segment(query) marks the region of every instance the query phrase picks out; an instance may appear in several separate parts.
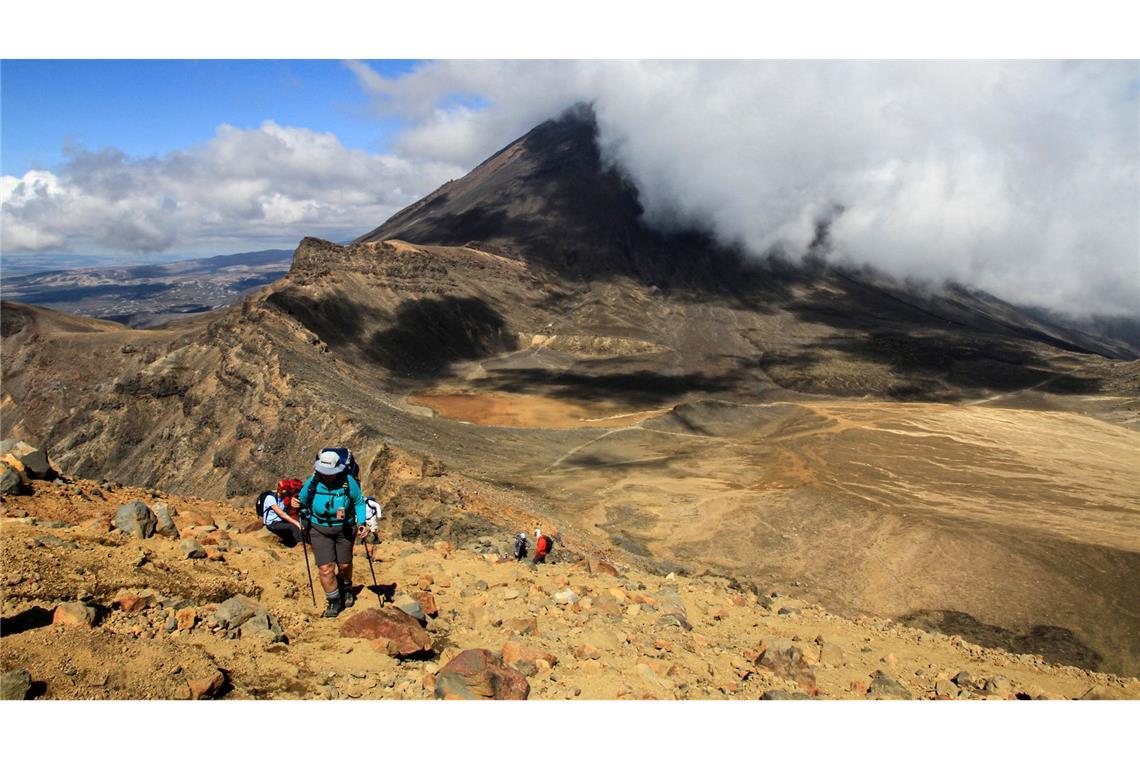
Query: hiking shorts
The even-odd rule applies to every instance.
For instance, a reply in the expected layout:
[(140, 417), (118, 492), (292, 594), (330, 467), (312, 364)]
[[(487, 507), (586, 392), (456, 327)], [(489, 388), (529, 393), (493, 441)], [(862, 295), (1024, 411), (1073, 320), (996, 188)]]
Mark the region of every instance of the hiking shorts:
[(310, 529), (310, 540), (316, 565), (325, 565), (334, 563), (341, 564), (348, 564), (352, 562), (353, 549), (355, 538), (355, 527), (349, 524), (336, 527), (327, 527), (312, 523)]

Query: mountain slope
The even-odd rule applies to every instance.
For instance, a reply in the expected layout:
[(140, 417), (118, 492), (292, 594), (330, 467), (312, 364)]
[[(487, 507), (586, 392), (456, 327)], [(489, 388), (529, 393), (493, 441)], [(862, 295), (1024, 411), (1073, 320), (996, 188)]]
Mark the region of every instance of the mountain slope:
[[(926, 292), (872, 273), (836, 269), (817, 257), (802, 267), (748, 261), (695, 233), (663, 235), (643, 226), (633, 190), (600, 164), (589, 119), (579, 113), (546, 124), (351, 246), (305, 238), (286, 275), (231, 307), (152, 330), (129, 329), (8, 302), (3, 303), (2, 435), (45, 443), (66, 472), (216, 498), (246, 499), (282, 476), (306, 473), (319, 446), (344, 443), (359, 455), (365, 490), (381, 490), (392, 448), (439, 459), (481, 486), (511, 491), (573, 535), (653, 571), (717, 572), (763, 585), (802, 583), (806, 596), (831, 608), (958, 626), (957, 633), (1021, 641), (1057, 657), (1056, 640), (1083, 662), (1123, 673), (1140, 673), (1140, 605), (1133, 592), (1140, 574), (1140, 522), (1133, 494), (1140, 490), (1140, 362), (1119, 360), (1127, 346), (1046, 325), (987, 295), (955, 287)], [(428, 491), (430, 526), (444, 526), (453, 507), (447, 495)]]

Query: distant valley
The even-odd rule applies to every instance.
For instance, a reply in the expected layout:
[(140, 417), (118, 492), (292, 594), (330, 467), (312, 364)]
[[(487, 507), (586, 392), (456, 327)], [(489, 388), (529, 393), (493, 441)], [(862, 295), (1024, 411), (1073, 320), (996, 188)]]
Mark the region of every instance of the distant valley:
[(235, 302), (250, 291), (279, 279), (288, 271), (293, 251), (273, 249), (148, 265), (53, 270), (3, 277), (0, 286), (2, 298), (116, 322), (133, 327), (154, 326), (185, 315), (209, 311)]

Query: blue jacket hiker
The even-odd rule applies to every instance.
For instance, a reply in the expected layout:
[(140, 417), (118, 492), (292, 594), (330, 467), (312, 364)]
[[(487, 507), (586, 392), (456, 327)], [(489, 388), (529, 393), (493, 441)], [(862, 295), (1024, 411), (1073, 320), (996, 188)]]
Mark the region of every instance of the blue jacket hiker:
[(321, 585), (325, 592), (328, 606), (322, 616), (334, 617), (355, 602), (352, 586), (352, 556), (355, 539), (366, 535), (367, 506), (359, 482), (349, 471), (349, 454), (344, 450), (323, 449), (314, 464), (314, 473), (303, 485), (297, 498), (305, 518), (303, 522), (318, 568)]

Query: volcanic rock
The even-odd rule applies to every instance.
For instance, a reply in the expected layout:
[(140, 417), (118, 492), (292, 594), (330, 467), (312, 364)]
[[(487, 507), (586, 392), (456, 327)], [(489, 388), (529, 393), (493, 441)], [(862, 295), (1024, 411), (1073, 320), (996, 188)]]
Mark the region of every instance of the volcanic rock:
[(427, 617), (434, 618), (438, 616), (439, 612), (435, 597), (428, 591), (412, 592), (410, 595), (419, 605), (422, 611)]
[(913, 698), (910, 692), (895, 679), (883, 671), (877, 670), (872, 675), (872, 680), (867, 691), (868, 698), (878, 700), (909, 700)]
[(188, 538), (179, 543), (178, 550), (182, 557), (186, 559), (203, 559), (207, 557), (207, 553), (205, 548), (200, 543), (193, 539)]
[(552, 666), (558, 663), (557, 656), (540, 648), (515, 640), (509, 640), (502, 646), (502, 659), (505, 664), (515, 667), (520, 663), (526, 662), (533, 663), (538, 660), (543, 660)]
[(256, 614), (266, 614), (266, 608), (255, 600), (243, 595), (234, 595), (217, 606), (213, 614), (213, 620), (220, 627), (226, 629), (236, 629)]
[(539, 632), (538, 625), (536, 616), (509, 619), (503, 622), (503, 628), (521, 635), (532, 635), (537, 636)]
[(476, 699), (521, 700), (528, 698), (530, 685), (522, 673), (504, 664), (498, 656), (486, 649), (473, 649), (462, 652), (446, 664), (437, 674), (434, 692), (437, 699)]
[(796, 682), (809, 696), (815, 696), (818, 692), (814, 670), (805, 660), (802, 649), (788, 642), (774, 641), (770, 643), (766, 642), (761, 644), (762, 652), (755, 661), (755, 665), (771, 672), (779, 677)]
[(52, 623), (58, 625), (76, 626), (89, 628), (94, 627), (96, 619), (96, 610), (92, 607), (76, 602), (66, 602), (57, 606), (53, 614)]
[(23, 669), (16, 669), (3, 672), (0, 676), (0, 700), (25, 700), (31, 688), (31, 678), (29, 672)]
[(21, 493), (25, 490), (24, 480), (20, 472), (6, 463), (0, 463), (0, 495), (17, 495)]
[(137, 538), (144, 539), (154, 535), (157, 524), (157, 517), (144, 502), (137, 499), (119, 507), (112, 520), (113, 526), (124, 532)]
[(153, 510), (157, 521), (156, 532), (167, 537), (173, 538), (177, 538), (179, 535), (178, 529), (173, 521), (171, 513), (171, 508), (165, 502), (159, 502), (154, 505)]
[(215, 698), (225, 685), (225, 677), (223, 673), (216, 670), (213, 674), (201, 679), (187, 679), (187, 685), (189, 689), (189, 698), (193, 700), (205, 700)]
[(396, 645), (397, 656), (403, 658), (427, 655), (431, 650), (433, 643), (431, 636), (423, 630), (419, 621), (400, 609), (388, 606), (383, 608), (372, 608), (356, 613), (343, 622), (339, 631), (342, 637), (372, 639), (384, 638), (393, 641)]
[(393, 602), (394, 606), (421, 623), (426, 623), (426, 614), (422, 606), (412, 595), (404, 594), (397, 597)]

